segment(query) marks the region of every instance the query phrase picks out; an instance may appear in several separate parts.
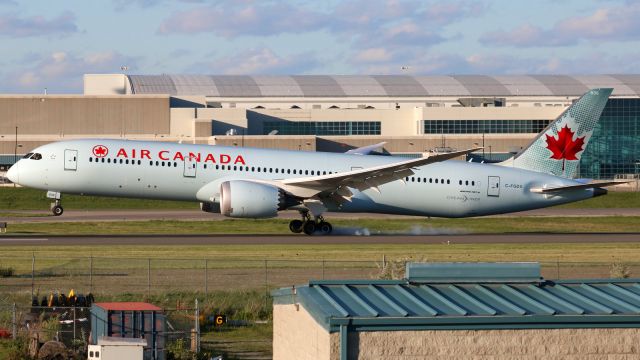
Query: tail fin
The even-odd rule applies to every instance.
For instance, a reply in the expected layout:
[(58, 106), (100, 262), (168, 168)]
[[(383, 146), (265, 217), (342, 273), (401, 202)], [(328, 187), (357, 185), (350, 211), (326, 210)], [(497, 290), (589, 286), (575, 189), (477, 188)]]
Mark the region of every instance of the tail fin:
[(583, 152), (586, 148), (596, 124), (600, 117), (602, 112), (613, 89), (609, 88), (592, 89), (586, 93), (567, 109), (529, 144), (525, 149), (511, 158), (498, 165), (510, 166), (569, 178), (573, 178), (576, 174), (580, 159)]

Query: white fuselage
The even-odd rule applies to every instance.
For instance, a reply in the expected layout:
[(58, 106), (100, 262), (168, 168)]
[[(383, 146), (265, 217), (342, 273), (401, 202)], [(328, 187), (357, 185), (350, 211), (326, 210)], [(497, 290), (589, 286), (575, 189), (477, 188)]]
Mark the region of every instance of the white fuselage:
[[(397, 157), (280, 150), (138, 141), (90, 139), (65, 141), (42, 146), (32, 152), (41, 154), (41, 160), (23, 159), (10, 169), (9, 176), (16, 183), (33, 188), (62, 193), (202, 202), (215, 202), (219, 200), (217, 192), (221, 182), (236, 179), (254, 179), (275, 180), (305, 177), (350, 171), (399, 161)], [(331, 211), (384, 213), (444, 217), (466, 217), (519, 211), (545, 207), (593, 197), (593, 189), (583, 189), (563, 192), (559, 194), (543, 194), (530, 192), (532, 188), (563, 186), (579, 184), (573, 180), (510, 167), (450, 160), (416, 168), (412, 176), (363, 191), (352, 190), (352, 200), (339, 203), (326, 202), (325, 206)]]

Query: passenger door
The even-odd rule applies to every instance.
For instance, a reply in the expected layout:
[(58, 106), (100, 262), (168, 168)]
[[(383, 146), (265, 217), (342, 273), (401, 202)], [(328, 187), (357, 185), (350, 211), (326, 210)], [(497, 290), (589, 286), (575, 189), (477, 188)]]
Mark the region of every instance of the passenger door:
[(500, 177), (496, 176), (488, 176), (488, 181), (487, 196), (498, 197), (499, 197), (500, 189)]
[(65, 149), (64, 154), (64, 168), (65, 170), (76, 171), (77, 169), (77, 158), (78, 152), (77, 150)]
[(184, 174), (183, 172), (184, 177), (196, 177), (197, 163), (194, 158), (188, 157), (186, 159), (185, 157), (184, 168)]

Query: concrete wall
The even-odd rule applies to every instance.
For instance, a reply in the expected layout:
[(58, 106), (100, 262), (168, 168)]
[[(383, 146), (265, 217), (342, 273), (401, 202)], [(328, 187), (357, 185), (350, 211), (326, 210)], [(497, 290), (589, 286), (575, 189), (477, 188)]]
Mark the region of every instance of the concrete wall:
[[(450, 359), (454, 360), (481, 359), (634, 359), (640, 358), (640, 329), (529, 329), (527, 330), (445, 330), (354, 332), (349, 334), (349, 359), (368, 360), (389, 359), (393, 360), (416, 359)], [(303, 307), (294, 305), (281, 305), (275, 304), (273, 315), (274, 322), (273, 345), (274, 360), (302, 359), (315, 359), (338, 360), (340, 353), (339, 333), (330, 334), (315, 321)]]
[(330, 340), (332, 336), (317, 323), (303, 308), (296, 305), (274, 305), (273, 312), (273, 360), (295, 360), (330, 359)]
[[(389, 136), (336, 136), (326, 137), (304, 136), (290, 136), (276, 135), (274, 136), (215, 136), (214, 140), (209, 142), (220, 145), (271, 148), (278, 148), (296, 150), (314, 150), (332, 152), (344, 152), (350, 149), (385, 142), (384, 148), (387, 152), (396, 153), (418, 153), (429, 152), (442, 145), (442, 137), (438, 135), (387, 137)], [(484, 140), (485, 152), (487, 156), (491, 153), (504, 153), (517, 150), (527, 145), (537, 134), (518, 134), (517, 136), (507, 135), (486, 135)], [(444, 140), (445, 146), (461, 150), (482, 146), (483, 140), (481, 135), (447, 135)]]
[[(640, 329), (540, 329), (538, 330), (476, 330), (405, 331), (389, 332), (361, 332), (352, 334), (349, 338), (349, 358), (362, 360), (377, 359), (460, 359), (576, 359), (636, 359), (640, 357)], [(339, 359), (339, 352), (332, 350), (331, 359)]]
[(156, 138), (168, 136), (170, 131), (169, 97), (162, 95), (143, 96), (137, 95), (101, 96), (61, 95), (17, 95), (13, 96), (0, 96), (0, 154), (14, 154), (16, 125), (18, 129), (18, 144), (22, 145), (18, 150), (18, 154), (23, 154), (36, 147), (50, 142), (73, 138), (93, 137)]
[(126, 94), (130, 92), (128, 88), (130, 88), (127, 77), (123, 74), (85, 74), (83, 78), (84, 84), (84, 95), (111, 95)]
[(88, 96), (28, 95), (26, 96), (0, 96), (0, 135), (10, 135), (15, 133), (15, 126), (19, 127), (19, 135), (53, 135), (100, 134), (169, 134), (169, 97), (160, 95), (156, 96)]

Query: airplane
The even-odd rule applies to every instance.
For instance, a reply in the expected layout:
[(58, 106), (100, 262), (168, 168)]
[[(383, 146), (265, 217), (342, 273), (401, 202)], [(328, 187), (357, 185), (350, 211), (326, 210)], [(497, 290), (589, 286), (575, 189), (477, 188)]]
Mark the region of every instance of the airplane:
[(302, 218), (290, 221), (289, 228), (293, 233), (330, 234), (333, 226), (322, 217), (325, 212), (361, 212), (450, 218), (471, 217), (522, 211), (578, 201), (606, 194), (604, 187), (619, 183), (614, 181), (596, 182), (574, 178), (580, 158), (588, 143), (594, 128), (613, 89), (602, 88), (589, 90), (553, 121), (521, 152), (501, 163), (489, 164), (450, 160), (481, 149), (476, 148), (413, 158), (367, 155), (381, 144), (351, 150), (347, 153), (328, 153), (111, 139), (86, 139), (62, 141), (40, 146), (26, 155), (8, 170), (7, 177), (16, 184), (47, 191), (47, 196), (54, 200), (50, 208), (54, 215), (63, 215), (62, 194), (72, 194), (189, 201), (199, 202), (202, 210), (235, 218), (272, 218), (283, 210), (298, 210)]

